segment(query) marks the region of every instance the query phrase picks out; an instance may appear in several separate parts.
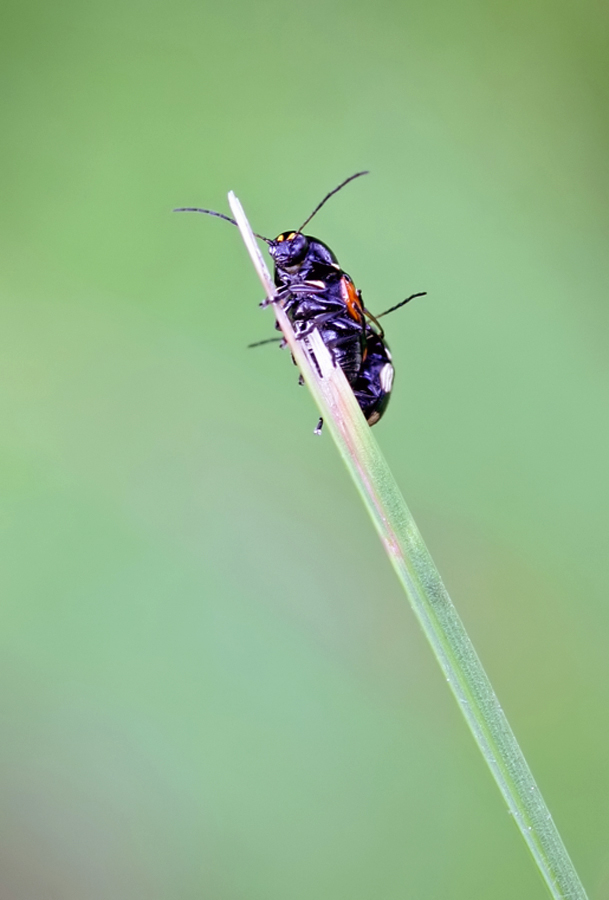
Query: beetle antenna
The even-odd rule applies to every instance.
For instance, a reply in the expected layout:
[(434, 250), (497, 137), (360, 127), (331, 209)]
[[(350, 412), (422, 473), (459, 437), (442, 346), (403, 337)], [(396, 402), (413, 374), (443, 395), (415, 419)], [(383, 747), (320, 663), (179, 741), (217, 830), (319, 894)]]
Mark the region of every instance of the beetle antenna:
[(317, 213), (330, 198), (353, 180), (370, 172), (367, 171), (363, 171), (356, 173), (348, 178), (327, 194), (319, 204), (315, 208), (298, 230), (300, 234), (305, 226), (306, 226)]
[(379, 314), (375, 318), (377, 319), (390, 313), (402, 307), (406, 304), (411, 300), (417, 297), (424, 296), (428, 293), (426, 292), (420, 292), (412, 295), (407, 298), (396, 305), (390, 308)]
[[(193, 212), (206, 214), (221, 218), (238, 227), (237, 223), (234, 219), (216, 211), (200, 208), (194, 208), (188, 207), (186, 208), (177, 208), (172, 211), (175, 212)], [(256, 237), (258, 237), (269, 245), (273, 243), (271, 240), (259, 234), (254, 233)]]
[(365, 308), (364, 309), (364, 314), (368, 320), (374, 323), (378, 330), (378, 335), (382, 340), (384, 337), (384, 330), (381, 325), (378, 321), (378, 318)]

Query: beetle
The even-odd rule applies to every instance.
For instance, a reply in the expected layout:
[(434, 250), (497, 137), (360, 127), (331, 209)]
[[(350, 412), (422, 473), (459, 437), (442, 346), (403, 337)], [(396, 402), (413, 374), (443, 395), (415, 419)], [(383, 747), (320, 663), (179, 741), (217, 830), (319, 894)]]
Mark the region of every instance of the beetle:
[[(352, 181), (368, 172), (362, 171), (352, 175), (327, 194), (298, 229), (280, 233), (274, 240), (255, 234), (267, 244), (274, 266), (274, 282), (278, 290), (272, 301), (266, 300), (260, 305), (265, 306), (270, 302), (280, 302), (292, 324), (296, 338), (301, 340), (316, 329), (330, 353), (334, 363), (342, 369), (369, 425), (375, 425), (386, 411), (393, 383), (394, 371), (391, 355), (378, 319), (426, 292), (415, 293), (376, 317), (366, 309), (361, 294), (348, 274), (342, 268), (333, 252), (323, 241), (304, 233), (303, 229), (331, 197)], [(188, 207), (175, 210), (181, 212), (198, 212), (218, 217), (236, 225), (235, 220), (221, 213), (206, 209)], [(251, 348), (277, 340), (286, 345), (279, 338), (249, 344)], [(315, 432), (320, 433), (323, 422), (321, 418)]]

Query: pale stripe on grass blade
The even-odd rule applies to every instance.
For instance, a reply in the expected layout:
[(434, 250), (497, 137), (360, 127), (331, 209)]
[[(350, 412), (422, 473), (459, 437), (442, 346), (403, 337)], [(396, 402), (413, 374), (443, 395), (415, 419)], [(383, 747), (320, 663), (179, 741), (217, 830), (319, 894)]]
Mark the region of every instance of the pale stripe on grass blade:
[[(279, 304), (272, 305), (281, 330), (362, 497), (411, 604), (481, 751), (492, 773), (553, 897), (565, 900), (585, 900), (586, 894), (550, 814), (485, 672), (369, 426), (365, 420), (341, 369), (333, 365), (331, 358), (317, 331), (304, 341), (297, 341), (288, 318)], [(230, 206), (267, 297), (272, 299), (275, 288), (239, 200), (229, 192)]]

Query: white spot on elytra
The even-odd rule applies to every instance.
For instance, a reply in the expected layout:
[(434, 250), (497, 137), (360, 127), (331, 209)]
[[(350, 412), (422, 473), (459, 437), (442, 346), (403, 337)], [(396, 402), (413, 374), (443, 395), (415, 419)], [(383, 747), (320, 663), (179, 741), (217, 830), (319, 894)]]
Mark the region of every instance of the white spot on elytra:
[(394, 377), (394, 368), (390, 363), (386, 363), (380, 373), (380, 381), (383, 392), (388, 393), (391, 391)]

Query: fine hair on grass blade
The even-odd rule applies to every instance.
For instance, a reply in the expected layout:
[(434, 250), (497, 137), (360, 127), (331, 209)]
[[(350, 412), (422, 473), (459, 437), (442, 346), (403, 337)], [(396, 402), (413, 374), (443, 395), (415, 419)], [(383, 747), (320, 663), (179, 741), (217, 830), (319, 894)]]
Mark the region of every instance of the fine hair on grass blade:
[[(472, 733), (553, 897), (557, 900), (586, 900), (586, 894), (556, 827), (486, 674), (369, 426), (341, 369), (335, 365), (317, 330), (303, 340), (297, 340), (288, 317), (279, 303), (272, 302), (276, 318), (294, 358), (366, 506), (401, 583)], [(239, 200), (230, 191), (229, 204), (268, 300), (274, 301), (275, 288)]]

